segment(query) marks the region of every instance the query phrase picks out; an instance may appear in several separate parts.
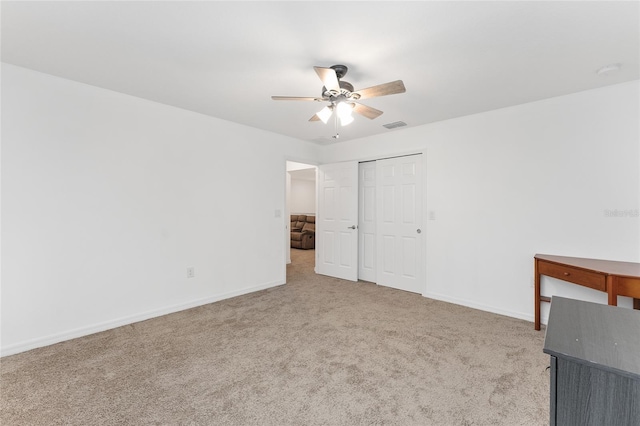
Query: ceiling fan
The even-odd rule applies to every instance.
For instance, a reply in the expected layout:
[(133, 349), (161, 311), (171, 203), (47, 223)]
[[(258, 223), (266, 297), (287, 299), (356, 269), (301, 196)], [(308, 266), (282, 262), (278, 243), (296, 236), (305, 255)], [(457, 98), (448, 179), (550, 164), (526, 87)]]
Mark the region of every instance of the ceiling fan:
[[(336, 127), (339, 118), (342, 127), (353, 122), (352, 111), (371, 119), (375, 119), (384, 112), (360, 103), (358, 100), (406, 92), (402, 79), (391, 82), (374, 86), (356, 91), (351, 83), (340, 80), (346, 75), (348, 68), (344, 65), (334, 65), (328, 68), (315, 66), (314, 69), (324, 85), (320, 97), (302, 97), (272, 96), (272, 100), (285, 100), (329, 102), (322, 110), (312, 116), (309, 121), (320, 121), (327, 123), (335, 110)], [(337, 133), (334, 138), (338, 137)]]

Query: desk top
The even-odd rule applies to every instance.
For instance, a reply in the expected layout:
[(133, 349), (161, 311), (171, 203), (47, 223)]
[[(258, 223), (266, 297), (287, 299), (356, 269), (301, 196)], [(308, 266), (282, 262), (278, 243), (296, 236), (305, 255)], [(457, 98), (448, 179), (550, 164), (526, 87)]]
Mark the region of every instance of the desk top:
[(572, 257), (559, 256), (542, 254), (537, 254), (534, 257), (539, 260), (543, 260), (560, 264), (572, 266), (608, 275), (612, 275), (630, 277), (640, 277), (640, 263), (615, 261), (607, 260)]
[(640, 311), (553, 296), (544, 345), (544, 352), (557, 357), (567, 358), (580, 363), (640, 380)]

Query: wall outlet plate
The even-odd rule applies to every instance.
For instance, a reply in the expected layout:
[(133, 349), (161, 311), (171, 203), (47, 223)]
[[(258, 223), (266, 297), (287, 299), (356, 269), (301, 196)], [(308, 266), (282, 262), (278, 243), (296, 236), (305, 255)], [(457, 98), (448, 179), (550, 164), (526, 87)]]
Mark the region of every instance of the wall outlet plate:
[(187, 278), (194, 278), (195, 276), (195, 268), (193, 267), (187, 267)]

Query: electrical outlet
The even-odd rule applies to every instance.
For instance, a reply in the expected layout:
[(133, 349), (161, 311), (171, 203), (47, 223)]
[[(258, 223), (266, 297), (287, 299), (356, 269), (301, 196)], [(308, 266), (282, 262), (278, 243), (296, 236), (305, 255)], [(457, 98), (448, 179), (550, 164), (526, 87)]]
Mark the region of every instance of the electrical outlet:
[(194, 278), (195, 276), (195, 268), (193, 267), (187, 267), (187, 278)]

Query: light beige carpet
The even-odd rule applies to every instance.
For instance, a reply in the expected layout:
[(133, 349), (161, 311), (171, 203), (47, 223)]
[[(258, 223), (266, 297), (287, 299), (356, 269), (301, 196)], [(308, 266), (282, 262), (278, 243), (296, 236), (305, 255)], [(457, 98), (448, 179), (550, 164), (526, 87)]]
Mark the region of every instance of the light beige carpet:
[(542, 353), (543, 332), (535, 332), (531, 323), (437, 301), (364, 282), (353, 283), (312, 274), (313, 251), (293, 250), (287, 285), (231, 299), (1, 359), (1, 425), (149, 425), (547, 425), (549, 388), (548, 357)]

